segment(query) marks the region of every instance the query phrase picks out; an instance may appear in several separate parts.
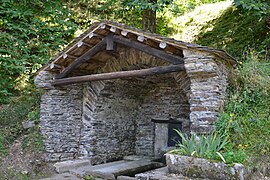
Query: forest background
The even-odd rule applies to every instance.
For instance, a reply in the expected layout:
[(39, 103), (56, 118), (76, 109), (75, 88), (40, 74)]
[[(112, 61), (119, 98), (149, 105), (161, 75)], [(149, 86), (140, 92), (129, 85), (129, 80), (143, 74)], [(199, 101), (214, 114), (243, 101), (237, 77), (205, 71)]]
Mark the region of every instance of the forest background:
[[(33, 78), (38, 69), (60, 51), (73, 39), (89, 27), (94, 20), (110, 20), (151, 31), (163, 35), (185, 41), (225, 50), (237, 59), (237, 65), (230, 83), (226, 108), (215, 125), (218, 133), (225, 134), (230, 140), (223, 155), (228, 162), (239, 162), (247, 164), (251, 161), (259, 161), (269, 159), (270, 149), (270, 59), (270, 23), (269, 0), (237, 0), (231, 1), (227, 0), (93, 0), (89, 1), (85, 0), (78, 1), (66, 0), (37, 0), (33, 1), (27, 0), (1, 0), (0, 5), (0, 142), (0, 153), (3, 158), (8, 154), (9, 149), (16, 140), (21, 140), (24, 150), (42, 152), (42, 138), (39, 132), (39, 104), (40, 94), (33, 82)], [(27, 130), (22, 128), (22, 122), (27, 120), (35, 122), (35, 127)]]

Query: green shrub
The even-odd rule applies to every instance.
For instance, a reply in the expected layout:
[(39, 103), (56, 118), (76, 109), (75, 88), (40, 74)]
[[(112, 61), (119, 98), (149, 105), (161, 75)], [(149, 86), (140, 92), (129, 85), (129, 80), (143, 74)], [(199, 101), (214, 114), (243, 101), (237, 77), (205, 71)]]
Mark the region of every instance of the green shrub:
[(74, 33), (77, 28), (76, 24), (72, 20), (73, 16), (71, 11), (65, 6), (61, 0), (49, 1), (38, 0), (32, 1), (28, 1), (24, 0), (20, 1), (14, 0), (1, 0), (0, 3), (0, 75), (1, 78), (0, 83), (0, 104), (4, 103), (8, 103), (8, 98), (12, 95), (18, 95), (23, 88), (29, 83), (30, 76), (45, 63), (49, 60), (51, 56), (72, 38)]
[(216, 133), (212, 133), (209, 135), (196, 136), (195, 134), (191, 134), (190, 138), (185, 134), (184, 134), (177, 130), (175, 130), (177, 133), (181, 138), (181, 142), (178, 142), (175, 150), (171, 151), (171, 153), (174, 153), (182, 155), (192, 156), (196, 157), (209, 159), (226, 161), (222, 155), (221, 152), (224, 148), (228, 141), (226, 138), (220, 136)]
[(27, 120), (35, 120), (35, 118), (39, 116), (38, 111), (40, 99), (39, 92), (32, 90), (34, 92), (29, 92), (28, 94), (24, 94), (21, 96), (17, 97), (13, 97), (8, 105), (3, 105), (1, 110), (0, 111), (0, 125), (3, 126), (13, 125), (20, 124), (24, 121)]
[[(39, 123), (39, 101), (40, 97), (38, 92), (32, 89), (32, 92), (28, 93), (24, 93), (24, 95), (19, 97), (13, 97), (9, 105), (4, 105), (0, 111), (0, 149), (7, 149), (15, 140), (23, 135), (25, 135), (23, 139), (25, 147), (32, 146), (39, 151), (42, 147), (42, 138), (39, 132), (37, 124)], [(22, 127), (22, 121), (29, 120), (33, 121), (37, 125), (33, 128), (25, 131)]]
[(235, 5), (243, 8), (244, 9), (248, 10), (249, 11), (255, 11), (259, 14), (261, 15), (269, 13), (269, 8), (270, 8), (268, 0), (243, 0), (245, 1), (241, 0), (234, 0)]
[(245, 154), (249, 156), (262, 156), (269, 155), (270, 149), (270, 109), (268, 108), (270, 103), (270, 63), (263, 60), (257, 53), (252, 53), (246, 57), (247, 60), (240, 65), (236, 70), (234, 77), (230, 84), (228, 102), (225, 109), (225, 112), (220, 115), (219, 119), (216, 123), (216, 129), (219, 133), (227, 136), (230, 140), (230, 147), (229, 151), (235, 152), (230, 156), (240, 156), (241, 154)]
[(0, 156), (7, 153), (7, 150), (5, 144), (4, 138), (0, 132)]

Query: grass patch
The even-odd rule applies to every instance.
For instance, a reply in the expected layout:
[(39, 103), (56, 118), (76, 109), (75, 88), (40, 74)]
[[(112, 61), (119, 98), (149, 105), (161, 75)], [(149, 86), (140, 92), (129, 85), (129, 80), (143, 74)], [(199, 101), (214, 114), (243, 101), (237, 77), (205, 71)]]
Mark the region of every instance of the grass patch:
[(171, 36), (176, 39), (178, 39), (187, 42), (194, 42), (197, 36), (201, 33), (203, 29), (207, 29), (209, 31), (214, 28), (214, 24), (211, 24), (212, 21), (221, 17), (223, 12), (232, 5), (231, 1), (225, 1), (223, 2), (213, 3), (209, 4), (205, 4), (197, 7), (192, 11), (184, 14), (185, 15), (179, 16), (175, 16), (172, 14), (167, 13), (169, 14), (167, 15), (172, 17), (168, 25), (170, 28), (174, 29), (172, 32)]
[(0, 155), (3, 154), (1, 155), (6, 155), (7, 151), (7, 149), (5, 145), (5, 141), (3, 136), (1, 132), (0, 135)]
[(244, 57), (247, 55), (249, 50), (254, 48), (258, 49), (262, 41), (266, 38), (267, 34), (264, 28), (264, 19), (259, 16), (255, 13), (250, 12), (231, 6), (225, 10), (219, 17), (210, 21), (202, 27), (199, 34), (195, 36), (195, 42), (199, 44), (227, 50), (230, 54), (240, 59), (246, 59), (242, 57)]
[(38, 112), (37, 110), (39, 106), (39, 102), (40, 97), (38, 92), (34, 90), (35, 91), (29, 92), (31, 93), (24, 94), (18, 97), (13, 97), (8, 105), (3, 105), (0, 111), (0, 122), (1, 126), (4, 126), (13, 125), (17, 123), (20, 123), (26, 120), (31, 120), (34, 118), (33, 115), (34, 113)]

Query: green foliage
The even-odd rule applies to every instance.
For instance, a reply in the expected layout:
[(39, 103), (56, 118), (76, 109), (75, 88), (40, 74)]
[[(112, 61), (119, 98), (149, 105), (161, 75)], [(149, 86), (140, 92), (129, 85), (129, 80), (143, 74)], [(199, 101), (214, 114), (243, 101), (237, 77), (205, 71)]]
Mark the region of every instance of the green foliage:
[(74, 13), (74, 21), (79, 25), (81, 29), (85, 29), (89, 27), (94, 20), (110, 20), (136, 27), (141, 27), (141, 22), (142, 20), (141, 13), (142, 12), (137, 9), (133, 9), (128, 7), (126, 1), (124, 0), (102, 0), (104, 1), (96, 0), (90, 1), (86, 0), (76, 1), (67, 0), (67, 5)]
[(262, 15), (266, 14), (270, 12), (269, 9), (270, 9), (269, 2), (268, 0), (234, 0), (235, 5), (239, 7), (243, 7), (242, 8), (247, 10), (250, 11), (255, 11), (259, 14)]
[[(12, 98), (9, 105), (3, 105), (0, 111), (0, 154), (5, 152), (8, 147), (18, 138), (24, 135), (23, 141), (24, 147), (30, 147), (36, 151), (40, 151), (43, 147), (42, 138), (39, 133), (38, 126), (35, 126), (33, 129), (25, 130), (22, 127), (22, 122), (27, 120), (34, 121), (35, 125), (39, 123), (39, 101), (40, 97), (38, 92), (32, 90), (31, 94), (24, 94), (20, 97)], [(2, 136), (2, 141), (1, 139)]]
[(141, 10), (149, 9), (155, 11), (159, 11), (163, 10), (166, 6), (170, 5), (173, 1), (174, 0), (125, 0), (123, 4), (127, 6), (128, 8), (132, 8), (136, 9)]
[(178, 142), (175, 150), (171, 151), (171, 153), (174, 153), (182, 155), (192, 156), (201, 158), (205, 158), (215, 160), (221, 160), (225, 162), (226, 162), (226, 158), (225, 160), (221, 153), (228, 141), (227, 139), (221, 136), (220, 136), (216, 133), (211, 133), (210, 135), (204, 136), (196, 136), (195, 134), (191, 134), (190, 138), (185, 134), (184, 134), (177, 130), (175, 130), (181, 138), (182, 142)]
[(259, 44), (265, 39), (267, 35), (264, 31), (264, 23), (261, 17), (257, 16), (255, 12), (248, 12), (241, 9), (237, 9), (233, 7), (230, 7), (218, 18), (211, 21), (207, 23), (202, 27), (199, 35), (197, 35), (195, 42), (204, 45), (216, 48), (224, 49), (228, 51), (232, 55), (237, 58), (242, 58), (250, 49), (254, 48), (258, 49), (260, 47)]
[(225, 147), (222, 153), (222, 155), (226, 161), (227, 164), (232, 164), (237, 162), (238, 163), (246, 164), (248, 160), (249, 157), (248, 156), (243, 148), (236, 148), (232, 145), (233, 144), (229, 142)]
[(216, 124), (217, 129), (221, 134), (225, 134), (230, 138), (232, 149), (244, 151), (247, 155), (258, 156), (269, 155), (270, 149), (270, 112), (269, 108), (270, 100), (270, 62), (263, 62), (255, 61), (261, 57), (254, 54), (249, 56), (248, 60), (241, 65), (236, 71), (235, 77), (231, 84), (231, 88), (229, 96), (229, 100), (224, 113), (220, 116), (219, 120)]
[(34, 127), (24, 132), (24, 133), (22, 141), (22, 148), (25, 150), (33, 152), (42, 152), (43, 148), (44, 150), (43, 141), (43, 137), (40, 133), (39, 130), (39, 126), (34, 126)]
[(175, 14), (179, 14), (177, 15), (182, 14), (188, 12), (194, 9), (196, 9), (194, 8), (203, 4), (213, 3), (223, 1), (225, 0), (174, 0), (170, 7), (170, 10)]
[(0, 122), (1, 126), (5, 126), (12, 125), (19, 123), (19, 125), (22, 121), (29, 120), (37, 120), (33, 118), (35, 117), (33, 116), (37, 117), (39, 116), (38, 112), (39, 108), (39, 102), (40, 97), (38, 91), (34, 91), (29, 94), (24, 94), (21, 96), (12, 98), (9, 104), (7, 105), (3, 105), (0, 111)]
[(0, 84), (0, 103), (4, 103), (9, 100), (5, 99), (17, 90), (22, 90), (29, 82), (29, 77), (39, 68), (50, 59), (50, 57), (54, 52), (60, 48), (73, 36), (76, 26), (71, 20), (72, 16), (71, 12), (64, 6), (60, 0), (54, 1), (41, 1), (43, 0), (30, 1), (2, 0), (0, 3), (0, 72), (1, 79)]
[(5, 145), (5, 143), (4, 136), (3, 138), (1, 131), (0, 134), (0, 157), (3, 153), (5, 155), (7, 153), (7, 149)]

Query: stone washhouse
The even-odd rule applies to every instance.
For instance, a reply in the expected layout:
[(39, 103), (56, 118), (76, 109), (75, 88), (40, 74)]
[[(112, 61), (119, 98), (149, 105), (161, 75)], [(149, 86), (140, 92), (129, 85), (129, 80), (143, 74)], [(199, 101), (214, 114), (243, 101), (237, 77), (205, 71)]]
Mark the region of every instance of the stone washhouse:
[(227, 81), (235, 60), (224, 51), (194, 44), (187, 43), (147, 32), (120, 24), (111, 22), (96, 22), (90, 28), (71, 43), (49, 63), (41, 68), (35, 79), (35, 83), (41, 90), (42, 94), (40, 108), (41, 133), (43, 134), (47, 161), (59, 161), (80, 158), (90, 158), (92, 165), (117, 160), (127, 155), (162, 156), (169, 148), (175, 144), (175, 133), (174, 129), (178, 129), (185, 133), (209, 133), (213, 128), (213, 124), (223, 107), (226, 94)]

